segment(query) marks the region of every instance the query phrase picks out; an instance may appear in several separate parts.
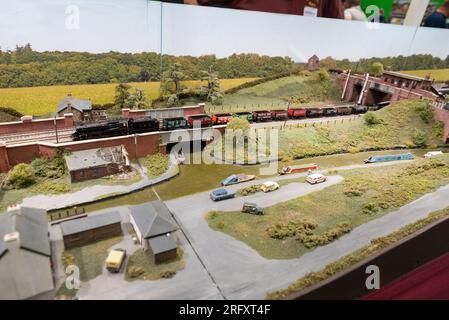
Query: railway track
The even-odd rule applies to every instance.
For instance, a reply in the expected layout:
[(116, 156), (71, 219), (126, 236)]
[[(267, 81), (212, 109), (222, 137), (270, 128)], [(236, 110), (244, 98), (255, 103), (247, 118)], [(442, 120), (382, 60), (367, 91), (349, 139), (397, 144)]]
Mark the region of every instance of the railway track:
[(32, 132), (18, 133), (6, 134), (0, 135), (0, 141), (3, 141), (7, 146), (35, 142), (49, 142), (53, 143), (60, 142), (68, 142), (73, 141), (72, 136), (75, 130), (71, 129), (60, 129), (57, 134), (58, 138), (57, 139), (55, 131), (42, 131)]

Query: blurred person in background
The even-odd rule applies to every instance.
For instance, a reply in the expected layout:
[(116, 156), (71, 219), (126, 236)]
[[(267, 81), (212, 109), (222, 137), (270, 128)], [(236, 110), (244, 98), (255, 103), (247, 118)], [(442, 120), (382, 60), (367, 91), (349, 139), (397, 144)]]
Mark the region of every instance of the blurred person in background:
[(433, 13), (426, 18), (423, 25), (426, 27), (439, 28), (448, 28), (447, 20), (449, 17), (449, 0), (444, 2), (444, 4)]
[(312, 10), (306, 12), (316, 12), (315, 16), (330, 18), (343, 19), (344, 17), (342, 0), (263, 0), (184, 0), (184, 4), (190, 4), (208, 6), (258, 11), (287, 14), (304, 15), (305, 9), (310, 7)]
[(345, 20), (363, 21), (367, 21), (367, 18), (364, 12), (361, 7), (360, 2), (362, 1), (358, 0), (346, 0), (344, 4), (345, 8), (344, 12), (344, 16)]

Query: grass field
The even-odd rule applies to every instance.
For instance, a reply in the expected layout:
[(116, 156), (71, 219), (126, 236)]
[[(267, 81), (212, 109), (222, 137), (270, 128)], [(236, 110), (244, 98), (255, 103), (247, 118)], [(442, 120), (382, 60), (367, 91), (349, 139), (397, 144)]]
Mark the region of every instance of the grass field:
[(449, 182), (449, 154), (435, 160), (420, 159), (410, 163), (406, 163), (380, 168), (359, 169), (337, 172), (346, 179), (341, 183), (313, 193), (267, 208), (265, 216), (257, 216), (239, 212), (219, 212), (208, 214), (206, 218), (211, 228), (228, 234), (239, 240), (244, 242), (257, 251), (262, 256), (269, 259), (289, 259), (298, 257), (310, 250), (292, 235), (281, 239), (271, 238), (267, 230), (276, 225), (285, 225), (290, 222), (305, 219), (318, 225), (312, 234), (319, 236), (343, 223), (347, 223), (353, 228), (379, 217), (404, 205), (424, 194), (428, 193)]
[(403, 73), (423, 78), (430, 74), (430, 78), (435, 80), (436, 81), (441, 82), (448, 81), (449, 79), (449, 69), (431, 69), (427, 70), (411, 70), (401, 71), (401, 73)]
[[(0, 106), (13, 108), (25, 115), (45, 115), (56, 111), (58, 102), (64, 98), (69, 93), (78, 98), (83, 99), (91, 99), (93, 104), (104, 104), (113, 102), (115, 92), (114, 91), (116, 84), (95, 84), (93, 85), (70, 85), (41, 87), (19, 88), (8, 88), (0, 89)], [(143, 82), (141, 83), (129, 83), (132, 87), (144, 89), (148, 99), (155, 99), (159, 97), (160, 82)], [(255, 80), (255, 78), (242, 78), (238, 79), (221, 79), (221, 89), (226, 90), (247, 82)], [(194, 87), (206, 84), (198, 80), (186, 81), (183, 84), (188, 87)]]

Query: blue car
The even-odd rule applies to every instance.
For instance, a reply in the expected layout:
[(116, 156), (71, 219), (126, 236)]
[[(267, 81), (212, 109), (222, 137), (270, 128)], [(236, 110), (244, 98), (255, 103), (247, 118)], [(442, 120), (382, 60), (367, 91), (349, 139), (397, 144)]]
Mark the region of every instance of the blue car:
[(225, 189), (217, 189), (219, 190), (214, 190), (210, 195), (211, 200), (215, 201), (219, 201), (228, 199), (233, 198), (235, 197), (235, 193), (229, 191)]

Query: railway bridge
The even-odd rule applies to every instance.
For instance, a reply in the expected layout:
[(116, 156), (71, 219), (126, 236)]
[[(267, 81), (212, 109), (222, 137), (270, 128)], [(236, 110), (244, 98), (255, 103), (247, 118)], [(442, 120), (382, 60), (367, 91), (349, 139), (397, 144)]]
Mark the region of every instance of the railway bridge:
[(337, 76), (344, 85), (343, 93), (341, 99), (350, 102), (355, 102), (362, 105), (375, 105), (384, 102), (392, 102), (407, 99), (422, 99), (426, 98), (436, 102), (438, 96), (432, 90), (432, 81), (428, 79), (411, 76), (395, 72), (386, 71), (381, 77), (374, 77), (369, 75), (353, 74), (350, 72), (339, 72)]

